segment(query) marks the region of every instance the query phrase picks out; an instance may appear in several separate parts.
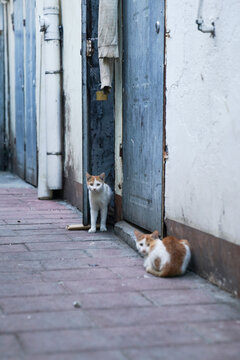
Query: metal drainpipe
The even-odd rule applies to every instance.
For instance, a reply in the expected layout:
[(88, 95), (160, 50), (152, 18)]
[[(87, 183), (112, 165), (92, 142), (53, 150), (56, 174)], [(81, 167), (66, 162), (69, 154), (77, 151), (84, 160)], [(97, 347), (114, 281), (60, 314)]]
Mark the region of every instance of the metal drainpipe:
[(38, 151), (38, 198), (42, 200), (48, 199), (52, 199), (52, 191), (48, 188), (47, 179), (47, 141), (46, 137), (47, 131), (47, 127), (45, 111), (45, 77), (44, 54), (44, 36), (41, 32), (40, 53), (40, 80), (39, 103), (39, 134), (38, 132), (39, 139), (38, 144), (39, 142)]
[(44, 52), (45, 74), (45, 89), (46, 93), (45, 100), (45, 111), (47, 127), (47, 185), (50, 190), (58, 190), (62, 189), (62, 154), (61, 131), (61, 73), (60, 50), (59, 14), (59, 0), (44, 0), (43, 16), (40, 21), (41, 23), (41, 31), (44, 31)]

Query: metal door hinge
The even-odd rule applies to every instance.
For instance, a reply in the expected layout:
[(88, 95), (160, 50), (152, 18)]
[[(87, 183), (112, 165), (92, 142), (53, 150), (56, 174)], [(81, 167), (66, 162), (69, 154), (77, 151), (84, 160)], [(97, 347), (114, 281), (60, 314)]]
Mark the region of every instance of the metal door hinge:
[(11, 16), (12, 29), (14, 32), (14, 13), (12, 13)]
[(61, 46), (63, 42), (63, 27), (64, 26), (60, 25), (59, 25), (58, 29), (59, 28), (60, 40)]
[(23, 19), (23, 25), (25, 28), (26, 24), (26, 19)]
[(168, 160), (168, 147), (166, 144), (165, 147), (163, 154), (164, 161)]
[(119, 157), (123, 158), (123, 148), (122, 143), (120, 143), (119, 148)]
[(171, 37), (170, 32), (170, 30), (166, 30), (165, 35), (166, 38), (170, 38)]
[(91, 57), (93, 54), (93, 50), (92, 41), (91, 39), (87, 39), (87, 43), (86, 54), (87, 57)]

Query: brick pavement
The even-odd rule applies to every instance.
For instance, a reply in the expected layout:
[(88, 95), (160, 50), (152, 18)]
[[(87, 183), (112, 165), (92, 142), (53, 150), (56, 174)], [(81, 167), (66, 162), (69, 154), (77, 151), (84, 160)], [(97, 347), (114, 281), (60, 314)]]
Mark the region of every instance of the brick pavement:
[[(192, 273), (180, 278), (166, 279), (155, 278), (145, 273), (142, 264), (142, 260), (137, 254), (110, 231), (106, 233), (89, 234), (85, 232), (70, 232), (65, 229), (66, 224), (81, 222), (81, 215), (62, 201), (37, 201), (37, 191), (32, 188), (0, 188), (0, 359), (93, 360), (112, 360), (191, 359), (220, 360), (239, 359), (240, 349), (240, 302)], [(81, 307), (74, 307), (73, 302), (78, 302)]]

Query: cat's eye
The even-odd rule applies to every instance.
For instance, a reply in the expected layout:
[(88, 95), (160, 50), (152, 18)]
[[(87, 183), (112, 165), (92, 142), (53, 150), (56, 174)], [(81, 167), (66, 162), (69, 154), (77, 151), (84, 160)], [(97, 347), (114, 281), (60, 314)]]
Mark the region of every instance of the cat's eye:
[(147, 244), (148, 248), (150, 245), (151, 244)]
[(99, 182), (98, 184), (97, 182), (97, 186), (100, 186)]
[(142, 242), (141, 244), (140, 242), (140, 246), (143, 246)]
[(90, 186), (93, 186), (93, 183), (90, 183)]

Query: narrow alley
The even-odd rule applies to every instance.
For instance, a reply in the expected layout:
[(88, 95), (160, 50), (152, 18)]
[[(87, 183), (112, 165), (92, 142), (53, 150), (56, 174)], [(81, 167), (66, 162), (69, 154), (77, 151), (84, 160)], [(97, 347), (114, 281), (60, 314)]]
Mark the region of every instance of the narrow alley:
[(11, 175), (7, 176), (1, 172), (0, 181), (0, 305), (0, 359), (89, 360), (134, 360), (167, 359), (222, 360), (239, 359), (240, 347), (240, 301), (189, 271), (185, 277), (166, 279), (155, 278), (145, 273), (140, 256), (112, 232), (91, 234), (84, 231), (66, 231), (66, 224), (81, 223), (81, 213), (63, 201), (42, 201), (37, 199), (37, 190)]

